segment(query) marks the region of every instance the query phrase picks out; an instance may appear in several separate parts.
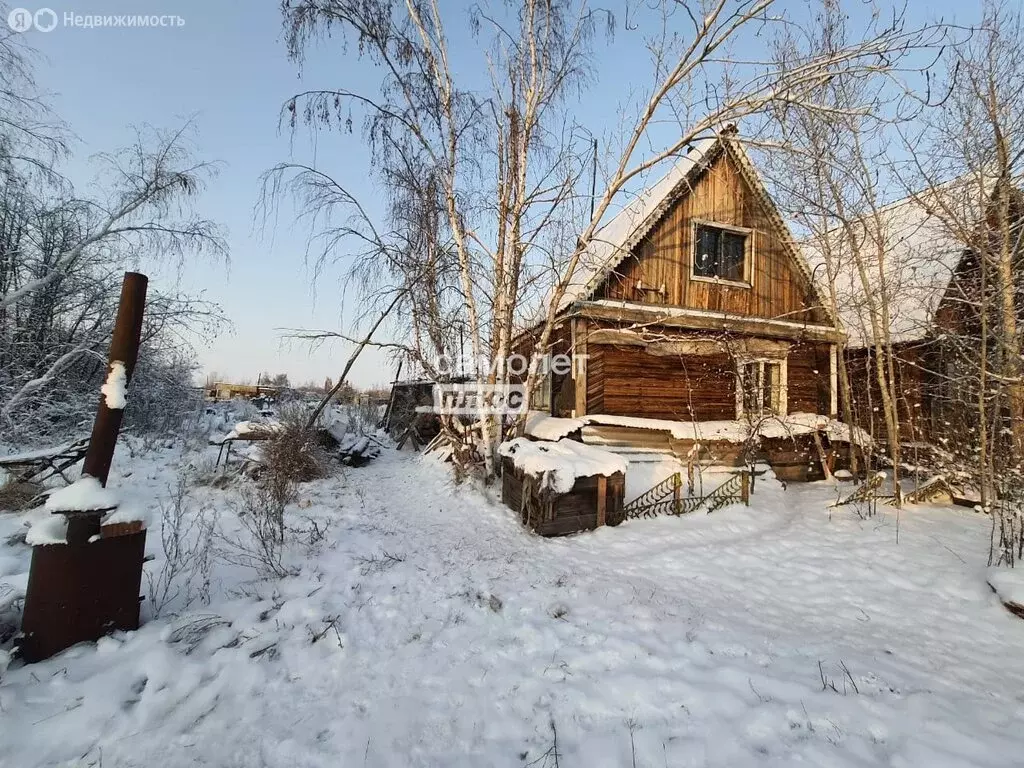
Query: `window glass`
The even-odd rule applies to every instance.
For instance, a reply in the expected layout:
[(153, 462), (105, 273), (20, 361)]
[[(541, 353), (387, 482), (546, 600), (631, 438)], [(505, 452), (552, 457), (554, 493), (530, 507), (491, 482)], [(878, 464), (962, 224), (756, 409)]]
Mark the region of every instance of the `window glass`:
[(693, 274), (698, 277), (714, 278), (739, 282), (745, 280), (746, 235), (716, 227), (707, 225), (697, 225), (695, 233), (695, 249), (693, 259)]
[(721, 255), (718, 276), (723, 279), (739, 281), (744, 280), (744, 266), (746, 239), (745, 235), (729, 232), (722, 232), (720, 249)]
[(703, 277), (715, 277), (718, 269), (721, 230), (705, 226), (698, 226), (696, 232), (696, 251), (694, 259), (694, 274)]
[(781, 363), (767, 361), (751, 361), (743, 364), (740, 369), (742, 390), (743, 415), (754, 417), (779, 412), (781, 400)]

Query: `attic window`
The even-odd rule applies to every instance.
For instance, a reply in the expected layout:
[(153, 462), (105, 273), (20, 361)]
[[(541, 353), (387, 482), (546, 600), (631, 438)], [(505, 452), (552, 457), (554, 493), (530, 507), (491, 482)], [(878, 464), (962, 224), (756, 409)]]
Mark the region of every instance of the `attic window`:
[(692, 276), (697, 279), (743, 283), (749, 283), (748, 263), (750, 230), (703, 223), (697, 223), (694, 228), (694, 249), (692, 269)]

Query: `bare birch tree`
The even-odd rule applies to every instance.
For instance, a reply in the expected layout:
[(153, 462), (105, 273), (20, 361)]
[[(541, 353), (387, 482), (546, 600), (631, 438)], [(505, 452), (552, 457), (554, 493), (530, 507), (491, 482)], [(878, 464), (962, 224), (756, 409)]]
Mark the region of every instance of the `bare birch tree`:
[[(930, 94), (913, 92), (905, 82), (889, 76), (910, 68), (897, 58), (886, 72), (839, 72), (816, 89), (810, 109), (805, 104), (781, 103), (772, 110), (771, 137), (761, 143), (765, 165), (778, 201), (798, 228), (834, 316), (845, 319), (849, 342), (859, 351), (855, 364), (862, 381), (875, 380), (883, 422), (878, 426), (871, 390), (854, 394), (851, 384), (850, 357), (845, 348), (838, 361), (842, 416), (848, 424), (864, 423), (875, 437), (882, 426), (896, 489), (899, 485), (901, 457), (901, 384), (894, 336), (893, 307), (900, 302), (900, 282), (893, 273), (907, 266), (891, 264), (890, 251), (908, 233), (892, 226), (886, 208), (894, 193), (893, 157), (888, 146), (897, 126), (922, 113)], [(778, 41), (775, 58), (783, 70), (812, 51), (827, 52), (843, 49), (850, 37), (846, 15), (835, 0), (823, 0), (815, 24), (802, 38), (791, 33)]]
[[(801, 56), (780, 67), (767, 53), (760, 58), (734, 54), (742, 46), (765, 51), (763, 40), (788, 28), (785, 6), (778, 0), (707, 0), (697, 6), (663, 3), (650, 11), (656, 33), (644, 40), (652, 56), (652, 80), (627, 119), (625, 137), (608, 156), (605, 191), (594, 201), (592, 214), (581, 216), (576, 185), (589, 162), (591, 144), (574, 134), (565, 106), (566, 89), (585, 82), (594, 31), (608, 18), (583, 2), (503, 4), (475, 7), (467, 21), (489, 43), (485, 53), (490, 86), (484, 88), (453, 66), (446, 26), (459, 23), (434, 0), (371, 0), (291, 0), (283, 4), (289, 55), (302, 62), (308, 47), (331, 31), (342, 31), (382, 75), (380, 87), (369, 91), (339, 88), (301, 93), (287, 103), (285, 113), (292, 125), (348, 130), (355, 112), (365, 115), (364, 134), (390, 190), (403, 190), (402, 176), (433, 179), (459, 295), (454, 307), (465, 326), (473, 361), (497, 357), (497, 373), (473, 366), (478, 387), (509, 381), (503, 365), (523, 311), (523, 292), (539, 263), (557, 259), (557, 274), (547, 298), (526, 380), (528, 396), (537, 386), (556, 315), (586, 251), (615, 200), (642, 175), (684, 154), (687, 146), (730, 122), (762, 115), (778, 104), (801, 104), (814, 112), (818, 89), (835, 75), (864, 73), (893, 78), (905, 56), (936, 43), (939, 29), (910, 30), (897, 12), (885, 24), (878, 15), (863, 37), (830, 50)], [(481, 421), (480, 452), (486, 476), (494, 472), (494, 450), (501, 437), (501, 422), (486, 417)], [(575, 230), (568, 242), (542, 243), (544, 237)], [(666, 123), (679, 127), (667, 142), (657, 143)]]
[(932, 374), (951, 383), (936, 393), (940, 412), (958, 428), (961, 444), (951, 447), (960, 467), (973, 474), (983, 505), (992, 507), (994, 535), (992, 561), (1013, 565), (1021, 556), (1024, 540), (1021, 516), (1024, 493), (1024, 370), (1021, 323), (1024, 318), (1024, 96), (1024, 19), (1019, 9), (992, 1), (985, 5), (981, 24), (967, 43), (952, 50), (946, 85), (950, 95), (942, 109), (931, 112), (922, 127), (902, 132), (910, 159), (905, 181), (964, 252), (943, 303), (940, 321), (943, 369)]
[[(574, 138), (559, 110), (566, 93), (584, 76), (598, 16), (583, 4), (562, 6), (536, 0), (473, 8), (465, 21), (482, 41), (490, 86), (484, 95), (459, 84), (452, 66), (445, 20), (438, 2), (301, 2), (284, 4), (290, 56), (300, 61), (318, 33), (337, 28), (358, 38), (361, 52), (384, 74), (380, 90), (367, 93), (338, 89), (300, 93), (286, 105), (289, 116), (312, 127), (348, 126), (352, 109), (364, 109), (366, 135), (392, 201), (391, 218), (404, 238), (416, 246), (404, 250), (408, 257), (427, 266), (423, 288), (409, 294), (412, 337), (403, 345), (422, 364), (452, 353), (451, 328), (463, 330), (470, 350), (469, 372), (478, 383), (478, 403), (489, 404), (490, 388), (508, 382), (507, 361), (532, 251), (538, 249), (549, 224), (572, 197), (581, 167), (571, 149)], [(485, 407), (479, 421), (479, 453), (487, 477), (493, 474), (496, 444), (501, 440), (502, 419)], [(353, 195), (338, 191), (339, 206), (365, 220)], [(440, 304), (437, 281), (458, 289), (457, 303)], [(392, 276), (402, 278), (410, 266), (391, 258)], [(419, 211), (418, 217), (403, 220), (402, 209)], [(426, 351), (417, 339), (422, 333), (431, 342)], [(446, 307), (458, 310), (454, 318)]]

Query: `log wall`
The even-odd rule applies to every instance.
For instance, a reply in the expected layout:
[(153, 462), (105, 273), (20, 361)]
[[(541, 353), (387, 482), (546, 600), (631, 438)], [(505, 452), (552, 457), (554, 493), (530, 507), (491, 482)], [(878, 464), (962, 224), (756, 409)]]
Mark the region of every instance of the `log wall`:
[[(586, 412), (678, 421), (730, 420), (736, 418), (736, 362), (727, 352), (695, 354), (651, 355), (641, 346), (623, 346), (591, 343), (588, 347), (587, 402)], [(822, 343), (795, 344), (788, 352), (788, 413), (807, 412), (828, 415), (830, 407), (830, 376), (829, 345)]]
[(588, 412), (680, 421), (735, 419), (736, 387), (735, 366), (727, 354), (660, 356), (651, 355), (636, 347), (590, 345), (591, 361), (598, 350), (602, 363), (598, 369), (591, 367), (588, 374)]
[[(897, 408), (901, 442), (916, 441), (928, 441), (932, 435), (930, 388), (935, 385), (929, 372), (934, 364), (928, 357), (925, 346), (912, 344), (894, 346), (894, 369), (896, 374)], [(874, 354), (868, 349), (846, 350), (846, 361), (851, 388), (851, 404), (854, 422), (874, 437), (879, 443), (879, 448), (885, 449), (888, 432), (876, 370)]]
[(826, 344), (803, 344), (792, 348), (787, 358), (788, 376), (788, 385), (787, 396), (789, 413), (803, 412), (830, 415), (831, 397), (830, 368), (830, 346)]

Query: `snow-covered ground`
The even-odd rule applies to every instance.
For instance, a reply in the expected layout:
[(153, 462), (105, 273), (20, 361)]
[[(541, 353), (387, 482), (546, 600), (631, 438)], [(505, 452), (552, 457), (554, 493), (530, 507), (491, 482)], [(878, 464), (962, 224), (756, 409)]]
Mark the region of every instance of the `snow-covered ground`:
[[(1014, 766), (1024, 760), (1024, 622), (1007, 613), (986, 583), (988, 520), (966, 509), (925, 507), (902, 512), (897, 539), (895, 512), (864, 521), (848, 508), (826, 510), (833, 488), (759, 482), (752, 504), (707, 515), (637, 521), (570, 538), (546, 541), (527, 532), (507, 509), (466, 487), (454, 487), (444, 466), (389, 450), (370, 465), (307, 486), (290, 514), (330, 523), (322, 543), (290, 552), (299, 576), (265, 581), (245, 569), (218, 561), (212, 572), (212, 602), (29, 667), (14, 663), (0, 679), (0, 765), (215, 766), (553, 766), (556, 742), (559, 766)], [(167, 496), (183, 460), (171, 449), (132, 458), (119, 454), (112, 483), (130, 486), (134, 498)], [(3, 543), (22, 527), (22, 515), (0, 515), (0, 599), (24, 589), (29, 547)], [(230, 526), (235, 489), (190, 488), (188, 501)], [(148, 547), (159, 556), (159, 536), (151, 529)]]

